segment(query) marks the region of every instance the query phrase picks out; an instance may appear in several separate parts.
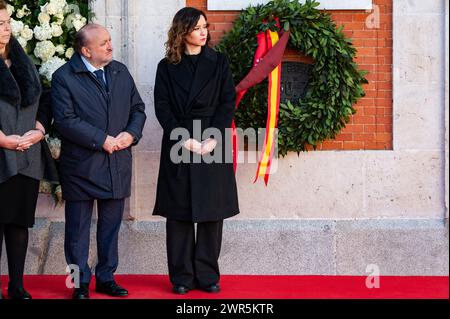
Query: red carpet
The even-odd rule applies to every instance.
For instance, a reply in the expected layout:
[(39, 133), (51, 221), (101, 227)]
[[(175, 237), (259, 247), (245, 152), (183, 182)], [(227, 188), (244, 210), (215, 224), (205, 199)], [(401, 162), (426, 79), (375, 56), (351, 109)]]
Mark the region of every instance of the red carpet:
[[(388, 276), (380, 278), (380, 288), (367, 289), (365, 283), (366, 277), (348, 276), (259, 276), (237, 275), (223, 275), (221, 279), (222, 292), (215, 294), (211, 294), (195, 290), (183, 296), (179, 296), (172, 293), (168, 277), (164, 275), (116, 275), (117, 282), (127, 288), (130, 294), (128, 298), (135, 299), (449, 299), (449, 277), (412, 277)], [(71, 297), (71, 291), (65, 287), (65, 276), (39, 276), (31, 275), (25, 277), (25, 287), (35, 299), (67, 299)], [(91, 299), (107, 299), (107, 296), (95, 293), (94, 289), (95, 285), (92, 281), (91, 286)], [(6, 295), (5, 287), (7, 283), (7, 277), (2, 276), (3, 295)]]

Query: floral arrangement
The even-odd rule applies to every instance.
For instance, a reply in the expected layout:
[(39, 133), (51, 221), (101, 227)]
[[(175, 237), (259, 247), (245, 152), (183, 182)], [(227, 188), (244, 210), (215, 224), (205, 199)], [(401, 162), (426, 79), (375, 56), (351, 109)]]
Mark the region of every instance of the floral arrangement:
[(33, 60), (38, 67), (39, 72), (45, 85), (49, 86), (53, 73), (69, 59), (73, 55), (74, 51), (72, 47), (73, 39), (76, 32), (85, 25), (90, 18), (90, 13), (87, 0), (40, 0), (38, 1), (8, 0), (8, 11), (11, 16), (12, 31), (14, 36)]
[[(68, 61), (74, 53), (72, 45), (75, 34), (93, 17), (88, 5), (88, 0), (38, 0), (34, 1), (20, 0), (8, 0), (7, 10), (11, 17), (12, 33), (37, 66), (44, 88), (44, 94), (49, 94), (49, 90), (53, 73)], [(58, 161), (61, 147), (61, 142), (52, 128), (46, 138), (53, 158)], [(47, 182), (41, 182), (40, 193), (52, 194), (56, 203), (62, 203), (62, 195), (60, 186), (51, 184)]]

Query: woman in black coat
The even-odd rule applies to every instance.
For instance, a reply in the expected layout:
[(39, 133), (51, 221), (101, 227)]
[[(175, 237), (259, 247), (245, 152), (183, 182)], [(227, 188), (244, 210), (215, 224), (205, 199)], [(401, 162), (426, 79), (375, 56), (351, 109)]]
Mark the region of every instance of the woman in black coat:
[[(156, 76), (154, 96), (156, 117), (163, 128), (163, 134), (156, 200), (153, 214), (167, 217), (166, 228), (169, 275), (175, 293), (183, 294), (196, 287), (208, 292), (220, 292), (219, 281), (220, 275), (218, 261), (221, 247), (223, 220), (239, 213), (237, 190), (231, 154), (230, 135), (225, 133), (231, 126), (235, 104), (235, 91), (231, 73), (225, 56), (208, 47), (209, 36), (205, 13), (194, 8), (187, 7), (180, 10), (174, 17), (166, 46), (166, 57), (159, 63)], [(197, 222), (197, 235), (193, 224)]]
[(0, 0), (0, 257), (2, 248), (3, 236), (5, 239), (9, 274), (8, 297), (12, 299), (31, 299), (30, 294), (23, 288), (23, 279), (25, 259), (28, 243), (28, 229), (34, 225), (35, 212), (39, 189), (39, 180), (43, 179), (47, 168), (52, 167), (52, 180), (57, 179), (56, 172), (47, 144), (44, 142), (45, 128), (50, 122), (51, 118), (50, 107), (39, 108), (41, 93), (41, 87), (38, 73), (34, 65), (22, 48), (18, 41), (11, 37), (11, 21), (6, 9), (6, 3)]

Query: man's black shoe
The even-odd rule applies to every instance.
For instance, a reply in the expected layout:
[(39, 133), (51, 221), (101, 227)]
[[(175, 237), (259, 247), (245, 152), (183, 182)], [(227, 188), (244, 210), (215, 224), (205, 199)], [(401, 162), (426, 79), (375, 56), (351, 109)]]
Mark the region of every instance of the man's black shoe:
[(89, 292), (89, 285), (85, 284), (81, 284), (79, 288), (75, 288), (72, 295), (72, 299), (81, 300), (86, 299), (90, 299)]
[(108, 282), (97, 282), (96, 285), (96, 292), (107, 294), (107, 295), (115, 297), (124, 297), (128, 296), (128, 291), (124, 288), (120, 286), (114, 281), (110, 281)]

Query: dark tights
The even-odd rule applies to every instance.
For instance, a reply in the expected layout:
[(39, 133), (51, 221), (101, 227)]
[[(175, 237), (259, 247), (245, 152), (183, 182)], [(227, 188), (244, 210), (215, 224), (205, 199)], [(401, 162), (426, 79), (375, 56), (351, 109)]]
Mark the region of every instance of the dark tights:
[(0, 224), (0, 261), (2, 252), (3, 236), (5, 239), (5, 243), (8, 263), (9, 277), (9, 289), (18, 289), (23, 288), (23, 278), (25, 261), (28, 244), (28, 228), (10, 224)]

